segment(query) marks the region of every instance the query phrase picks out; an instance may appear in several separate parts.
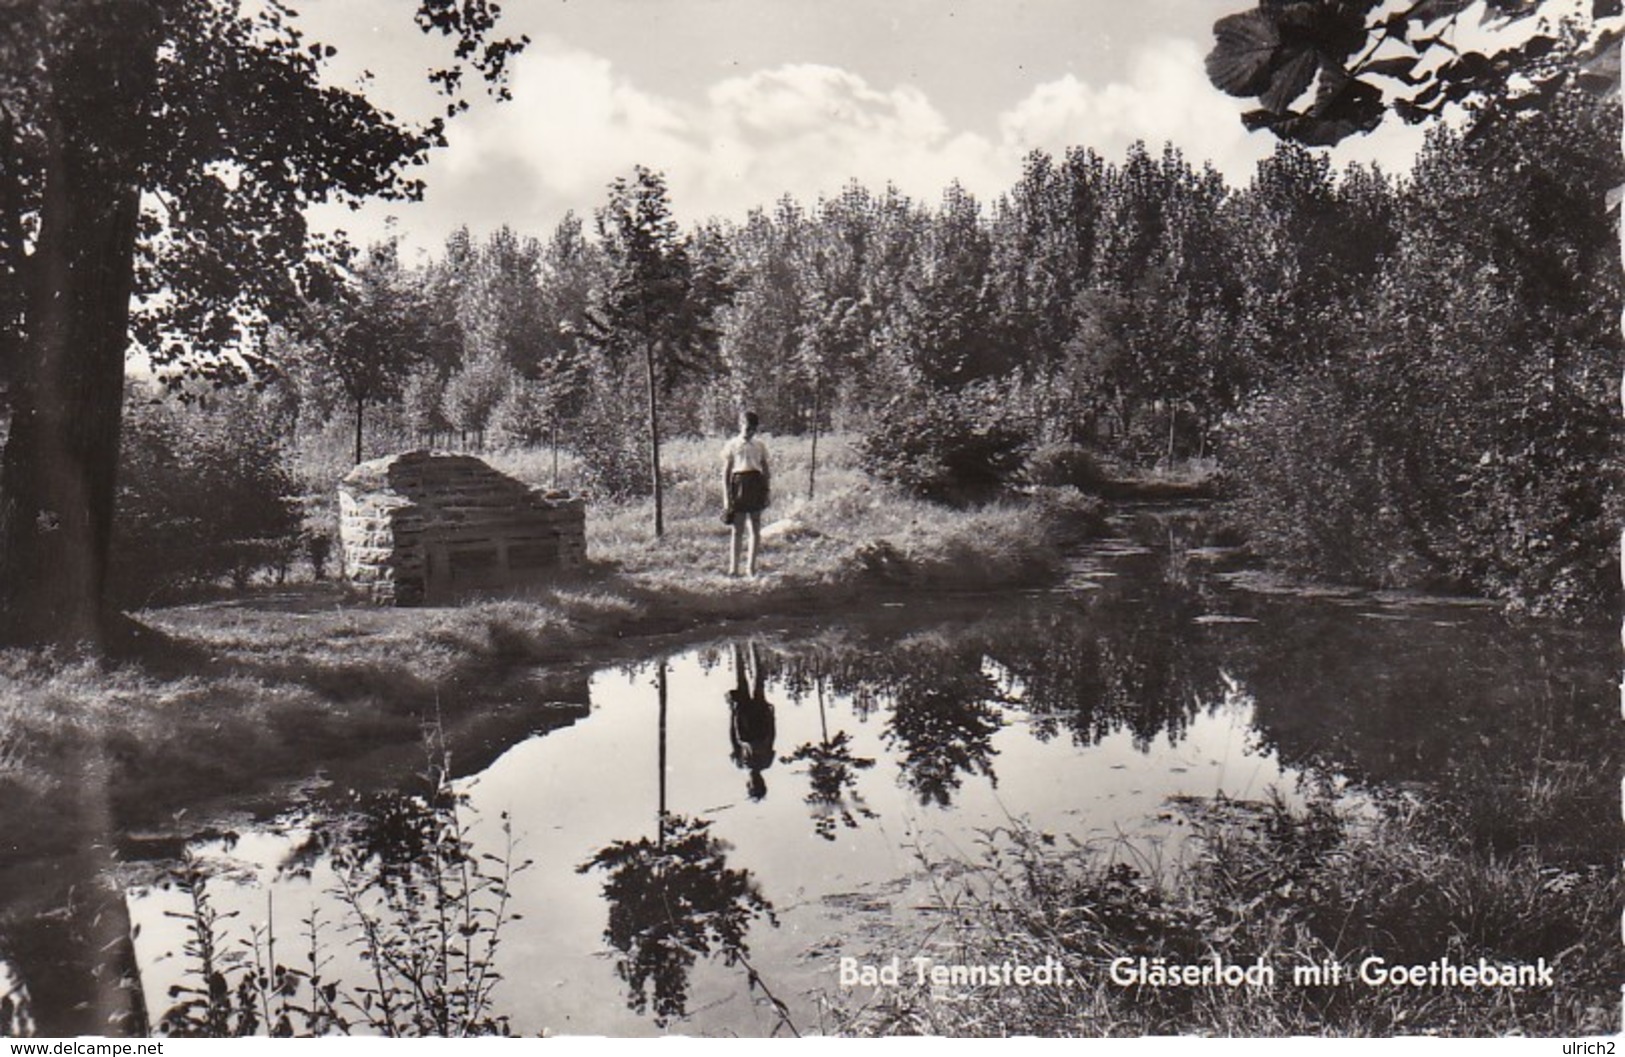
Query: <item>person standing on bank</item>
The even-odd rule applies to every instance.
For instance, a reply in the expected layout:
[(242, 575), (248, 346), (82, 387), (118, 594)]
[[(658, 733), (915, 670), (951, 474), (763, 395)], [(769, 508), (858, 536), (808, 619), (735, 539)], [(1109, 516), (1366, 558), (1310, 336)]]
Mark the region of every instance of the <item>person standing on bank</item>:
[(723, 450), (724, 521), (731, 526), (729, 576), (739, 576), (742, 543), (745, 549), (745, 575), (754, 577), (760, 542), (760, 515), (770, 502), (770, 470), (766, 445), (756, 436), (760, 421), (754, 411), (746, 411), (741, 417), (740, 433), (728, 441)]

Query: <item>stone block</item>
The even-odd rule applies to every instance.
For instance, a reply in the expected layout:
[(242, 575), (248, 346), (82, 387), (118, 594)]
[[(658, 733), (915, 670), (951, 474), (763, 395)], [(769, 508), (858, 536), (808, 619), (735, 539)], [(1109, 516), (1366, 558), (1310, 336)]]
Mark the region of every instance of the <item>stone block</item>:
[(456, 596), (461, 588), (497, 589), (524, 586), (561, 570), (581, 568), (585, 561), (585, 501), (564, 493), (534, 488), (501, 474), (474, 457), (415, 451), (361, 463), (339, 486), (341, 554), (346, 576), (364, 595), (380, 605), (412, 605)]

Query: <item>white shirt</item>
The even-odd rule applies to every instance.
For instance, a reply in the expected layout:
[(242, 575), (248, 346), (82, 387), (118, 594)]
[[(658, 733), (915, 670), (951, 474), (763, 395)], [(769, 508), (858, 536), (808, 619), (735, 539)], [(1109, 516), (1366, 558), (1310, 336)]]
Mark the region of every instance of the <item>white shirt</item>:
[(766, 475), (768, 471), (768, 458), (766, 446), (756, 438), (747, 439), (741, 436), (735, 436), (728, 441), (722, 452), (725, 464), (729, 472), (755, 471)]

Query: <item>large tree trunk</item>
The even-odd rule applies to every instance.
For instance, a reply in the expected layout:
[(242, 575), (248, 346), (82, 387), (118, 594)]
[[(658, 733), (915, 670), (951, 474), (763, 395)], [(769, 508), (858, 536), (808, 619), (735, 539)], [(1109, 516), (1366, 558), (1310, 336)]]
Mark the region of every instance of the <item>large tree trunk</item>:
[(139, 162), (155, 74), (159, 29), (156, 5), (138, 0), (62, 3), (60, 27), (40, 76), (50, 84), (45, 177), (39, 234), (30, 264), (26, 332), (12, 384), (10, 432), (0, 464), (0, 639), (17, 643), (101, 646), (107, 561), (114, 508), (128, 323), (139, 207)]
[(0, 436), (3, 436), (7, 411), (6, 394), (9, 390), (10, 379), (20, 355), (25, 306), (22, 278), (26, 265), (24, 254), (25, 233), (22, 221), (25, 197), (23, 172), (25, 168), (14, 120), (0, 107)]

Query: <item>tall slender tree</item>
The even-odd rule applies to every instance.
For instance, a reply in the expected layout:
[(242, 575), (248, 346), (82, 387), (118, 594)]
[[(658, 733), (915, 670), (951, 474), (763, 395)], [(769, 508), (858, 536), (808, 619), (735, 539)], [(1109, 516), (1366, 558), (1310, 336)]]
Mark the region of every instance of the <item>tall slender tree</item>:
[(360, 264), (320, 302), (312, 305), (303, 324), (310, 364), (323, 379), (337, 385), (354, 415), (353, 460), (358, 464), (364, 456), (364, 416), (367, 408), (400, 395), (413, 368), (428, 355), (424, 340), (431, 309), (419, 279), (401, 266), (396, 243), (390, 242), (371, 246)]
[(655, 536), (664, 535), (663, 485), (660, 460), (661, 394), (702, 361), (709, 332), (708, 306), (697, 291), (689, 246), (673, 217), (664, 176), (639, 165), (630, 180), (618, 177), (610, 187), (609, 202), (595, 217), (607, 260), (608, 277), (587, 316), (590, 339), (617, 364), (642, 360), (646, 398), (646, 418)]

